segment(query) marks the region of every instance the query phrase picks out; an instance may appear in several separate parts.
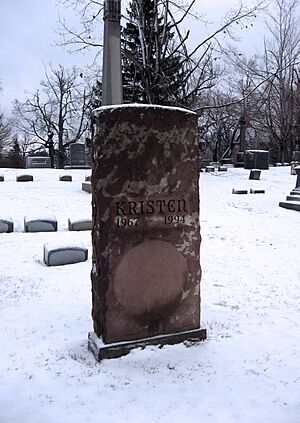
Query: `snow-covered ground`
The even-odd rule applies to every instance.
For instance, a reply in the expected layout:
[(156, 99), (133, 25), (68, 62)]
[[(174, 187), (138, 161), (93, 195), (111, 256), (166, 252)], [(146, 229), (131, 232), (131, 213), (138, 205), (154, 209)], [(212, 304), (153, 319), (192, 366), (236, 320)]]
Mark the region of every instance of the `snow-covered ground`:
[[(58, 182), (60, 170), (30, 170), (35, 182), (15, 183), (15, 176), (27, 171), (1, 169), (6, 181), (0, 183), (0, 216), (11, 216), (15, 223), (15, 233), (0, 234), (0, 423), (184, 423), (249, 423), (299, 423), (300, 417), (300, 213), (277, 206), (295, 185), (296, 177), (290, 175), (288, 166), (262, 171), (261, 181), (249, 181), (249, 171), (242, 169), (229, 169), (227, 173), (201, 174), (201, 217), (202, 233), (201, 260), (203, 275), (201, 284), (202, 298), (202, 325), (208, 329), (208, 339), (203, 344), (140, 348), (119, 359), (97, 362), (87, 348), (87, 333), (92, 330), (90, 279), (91, 261), (59, 267), (46, 267), (43, 262), (43, 244), (50, 241), (83, 242), (91, 252), (90, 232), (68, 232), (68, 217), (86, 217), (91, 215), (91, 196), (80, 189), (88, 170), (67, 171), (73, 175), (73, 182)], [(30, 215), (55, 215), (58, 221), (58, 233), (23, 233), (23, 216)], [(232, 188), (261, 188), (267, 190), (265, 194), (232, 195)]]

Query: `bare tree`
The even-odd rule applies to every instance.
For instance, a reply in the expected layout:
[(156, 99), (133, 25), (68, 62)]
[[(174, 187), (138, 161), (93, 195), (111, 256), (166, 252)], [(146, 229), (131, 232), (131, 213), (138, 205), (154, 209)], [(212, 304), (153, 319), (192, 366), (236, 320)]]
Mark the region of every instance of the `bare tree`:
[(267, 37), (264, 42), (264, 50), (262, 56), (254, 61), (241, 60), (235, 64), (240, 75), (250, 80), (255, 89), (249, 92), (253, 99), (250, 114), (251, 123), (259, 138), (269, 145), (273, 161), (290, 161), (292, 151), (300, 140), (300, 85), (298, 69), (300, 64), (300, 21), (297, 15), (298, 0), (273, 0), (267, 20)]
[[(145, 0), (132, 0), (127, 14), (123, 9), (123, 18), (128, 25), (134, 25), (138, 34), (135, 39), (136, 45), (133, 49), (126, 46), (126, 37), (122, 47), (123, 62), (126, 68), (131, 68), (133, 77), (139, 74), (130, 90), (136, 92), (141, 83), (145, 102), (152, 102), (158, 98), (154, 90), (170, 94), (172, 104), (184, 104), (192, 108), (198, 97), (204, 91), (213, 87), (219, 75), (219, 70), (214, 64), (220, 50), (220, 44), (224, 37), (234, 39), (237, 28), (242, 28), (255, 19), (257, 14), (265, 7), (265, 0), (256, 1), (254, 5), (250, 7), (240, 2), (236, 8), (229, 11), (220, 24), (212, 33), (193, 45), (190, 42), (190, 31), (183, 28), (188, 19), (195, 19), (199, 24), (204, 26), (203, 15), (196, 14), (196, 0), (191, 0), (186, 4), (165, 0), (153, 0), (153, 15), (150, 29), (145, 24)], [(72, 7), (79, 11), (82, 25), (81, 30), (68, 26), (66, 22), (61, 19), (61, 27), (59, 33), (61, 37), (60, 45), (67, 47), (69, 51), (76, 52), (95, 47), (95, 54), (101, 53), (100, 29), (102, 25), (102, 2), (87, 0), (60, 0), (65, 6)], [(166, 69), (166, 62), (170, 61), (174, 63), (174, 58), (177, 63), (177, 67), (181, 72), (181, 84), (178, 84), (177, 93), (170, 87), (170, 81), (169, 68)], [(125, 90), (128, 85), (125, 79)], [(175, 34), (170, 38), (170, 33)]]
[(84, 87), (79, 72), (76, 68), (66, 69), (61, 65), (56, 69), (51, 66), (49, 70), (45, 69), (45, 78), (41, 83), (41, 88), (31, 95), (25, 102), (15, 101), (13, 112), (14, 122), (15, 126), (32, 138), (32, 142), (36, 145), (48, 149), (52, 164), (54, 166), (54, 154), (57, 150), (58, 167), (63, 167), (67, 147), (72, 143), (78, 142), (83, 136), (88, 127), (88, 107), (89, 95), (87, 91)]

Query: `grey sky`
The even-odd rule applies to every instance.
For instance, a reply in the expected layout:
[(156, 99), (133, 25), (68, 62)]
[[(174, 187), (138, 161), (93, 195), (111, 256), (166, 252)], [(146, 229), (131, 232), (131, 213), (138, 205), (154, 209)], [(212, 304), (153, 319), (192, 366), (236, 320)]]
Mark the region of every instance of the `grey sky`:
[[(58, 19), (58, 9), (56, 6), (56, 0), (0, 0), (0, 14), (1, 18), (0, 33), (0, 44), (1, 48), (0, 65), (0, 79), (3, 90), (0, 100), (1, 109), (7, 112), (11, 110), (11, 103), (15, 98), (22, 99), (25, 91), (33, 91), (38, 88), (39, 82), (43, 77), (44, 73), (44, 65), (50, 62), (54, 65), (61, 63), (68, 66), (78, 65), (79, 66), (84, 65), (89, 59), (80, 55), (70, 55), (60, 47), (53, 46), (54, 42), (58, 37), (55, 31)], [(68, 15), (70, 19), (75, 20), (74, 16), (69, 10)], [(67, 10), (63, 12), (67, 16)]]
[[(26, 96), (25, 91), (32, 92), (37, 89), (44, 74), (44, 64), (51, 62), (54, 66), (60, 63), (69, 66), (77, 65), (79, 67), (91, 62), (93, 55), (86, 56), (80, 55), (70, 55), (61, 48), (52, 46), (59, 36), (55, 33), (58, 23), (58, 15), (57, 0), (0, 0), (0, 14), (1, 18), (0, 33), (0, 44), (1, 48), (0, 63), (0, 79), (3, 91), (0, 95), (0, 108), (8, 114), (11, 112), (12, 102), (15, 98), (22, 100)], [(236, 0), (198, 0), (199, 12), (205, 11), (210, 22), (219, 21), (228, 7), (232, 7), (236, 4)], [(257, 27), (241, 34), (249, 45), (253, 45), (253, 37), (258, 40)], [(70, 10), (65, 10), (60, 11), (67, 18), (68, 22), (76, 22), (75, 14)], [(201, 36), (196, 26), (193, 30), (193, 37)]]

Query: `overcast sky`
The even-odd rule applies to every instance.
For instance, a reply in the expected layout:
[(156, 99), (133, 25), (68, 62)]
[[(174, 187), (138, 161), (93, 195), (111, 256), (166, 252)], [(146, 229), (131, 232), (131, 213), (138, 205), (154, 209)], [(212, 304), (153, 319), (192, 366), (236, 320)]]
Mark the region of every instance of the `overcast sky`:
[[(54, 42), (58, 40), (58, 35), (54, 32), (58, 25), (58, 13), (57, 0), (0, 0), (0, 47), (1, 51), (0, 60), (0, 80), (3, 91), (0, 95), (0, 108), (7, 114), (11, 112), (12, 102), (15, 98), (20, 100), (25, 99), (26, 92), (33, 92), (39, 87), (39, 83), (44, 74), (44, 64), (52, 63), (53, 65), (62, 64), (69, 66), (83, 66), (92, 60), (92, 54), (86, 56), (80, 55), (70, 55), (60, 47), (54, 46)], [(235, 5), (236, 0), (198, 0), (199, 5), (199, 12), (206, 12), (209, 21), (220, 21), (227, 8)], [(247, 32), (241, 33), (253, 52), (253, 39), (259, 40), (257, 33), (257, 24)], [(60, 8), (60, 14), (67, 17), (68, 22), (76, 22), (75, 13)], [(193, 29), (194, 37), (197, 36), (197, 27)]]

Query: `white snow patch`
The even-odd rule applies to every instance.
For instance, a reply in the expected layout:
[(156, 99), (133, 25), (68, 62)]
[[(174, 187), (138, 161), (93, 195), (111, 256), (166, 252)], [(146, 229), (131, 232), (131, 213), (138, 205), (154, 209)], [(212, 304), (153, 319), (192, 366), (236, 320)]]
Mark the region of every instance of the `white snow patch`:
[[(83, 216), (91, 215), (90, 198), (80, 190), (86, 171), (72, 170), (73, 183), (61, 184), (58, 180), (58, 171), (49, 169), (30, 169), (35, 179), (30, 185), (15, 182), (16, 170), (2, 169), (6, 179), (0, 186), (0, 214), (12, 215), (18, 232), (0, 234), (0, 334), (1, 338), (0, 361), (0, 423), (124, 423), (183, 423), (298, 423), (300, 414), (300, 265), (299, 261), (300, 239), (300, 213), (277, 206), (295, 185), (296, 177), (289, 174), (291, 168), (281, 167), (262, 172), (261, 181), (249, 181), (247, 169), (230, 169), (222, 175), (201, 173), (201, 262), (203, 274), (201, 283), (202, 325), (208, 330), (208, 339), (203, 343), (138, 349), (123, 358), (97, 363), (87, 347), (87, 334), (94, 329), (91, 318), (92, 303), (90, 275), (92, 260), (68, 266), (48, 267), (42, 265), (43, 245), (48, 242), (84, 243), (91, 250), (91, 235), (89, 231), (78, 232), (66, 231), (69, 212)], [(59, 223), (59, 232), (31, 233), (19, 232), (24, 215), (55, 214)], [(266, 188), (264, 196), (235, 196), (231, 194), (231, 186)]]

